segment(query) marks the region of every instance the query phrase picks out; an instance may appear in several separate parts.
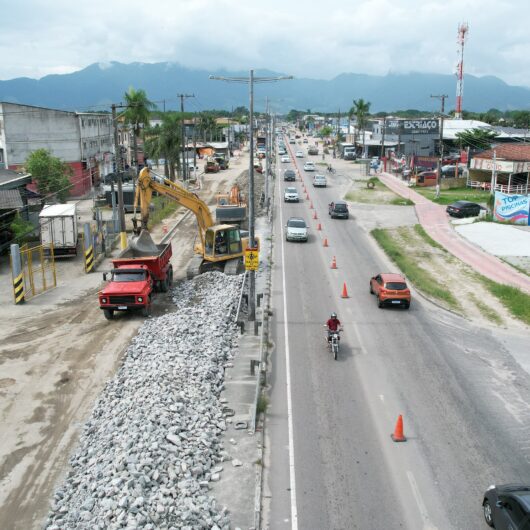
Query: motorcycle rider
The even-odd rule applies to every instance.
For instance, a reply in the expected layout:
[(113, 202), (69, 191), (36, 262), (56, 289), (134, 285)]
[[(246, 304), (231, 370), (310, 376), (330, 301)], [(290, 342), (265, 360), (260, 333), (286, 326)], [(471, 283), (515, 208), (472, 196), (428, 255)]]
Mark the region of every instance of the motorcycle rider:
[[(336, 332), (341, 330), (341, 323), (339, 319), (337, 318), (337, 314), (334, 312), (332, 312), (329, 319), (328, 319), (326, 324), (328, 332), (328, 342), (330, 342), (332, 333)], [(340, 335), (339, 338), (340, 340)]]

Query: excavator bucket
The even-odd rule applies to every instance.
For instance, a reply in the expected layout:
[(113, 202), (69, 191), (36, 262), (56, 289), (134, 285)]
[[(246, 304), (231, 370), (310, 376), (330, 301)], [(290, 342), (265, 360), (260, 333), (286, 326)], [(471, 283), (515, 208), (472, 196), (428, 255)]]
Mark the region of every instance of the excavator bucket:
[(129, 246), (139, 255), (156, 255), (159, 253), (159, 249), (152, 239), (150, 233), (146, 230), (142, 230), (139, 235), (131, 238)]

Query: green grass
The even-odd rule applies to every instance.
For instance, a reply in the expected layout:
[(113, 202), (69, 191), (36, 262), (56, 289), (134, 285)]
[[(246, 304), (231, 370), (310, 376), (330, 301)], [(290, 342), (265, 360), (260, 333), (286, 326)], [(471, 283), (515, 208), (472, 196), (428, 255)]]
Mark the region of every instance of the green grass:
[(459, 200), (465, 200), (480, 203), (487, 203), (490, 196), (489, 191), (478, 190), (473, 188), (457, 188), (445, 190), (440, 190), (440, 196), (437, 200), (435, 197), (435, 188), (413, 187), (414, 190), (433, 202), (443, 205), (447, 205)]
[(477, 274), (477, 276), (480, 280), (493, 295), (496, 296), (512, 315), (528, 325), (530, 325), (530, 295), (529, 295), (517, 288), (495, 282), (481, 275)]
[(179, 207), (178, 203), (166, 197), (162, 196), (153, 197), (152, 202), (154, 206), (154, 211), (150, 213), (149, 220), (149, 227), (150, 229), (161, 222), (164, 219), (168, 217), (178, 209)]
[(441, 245), (431, 238), (425, 231), (422, 225), (418, 224), (414, 225), (414, 231), (427, 243), (434, 248), (436, 248), (445, 252), (447, 252), (447, 250)]
[(266, 396), (262, 394), (258, 397), (257, 408), (257, 412), (258, 414), (267, 412), (266, 411), (269, 403), (267, 396)]
[(405, 205), (409, 206), (414, 205), (414, 202), (409, 199), (404, 198), (400, 197), (396, 197), (389, 202), (389, 204), (394, 205), (401, 205), (405, 206)]
[(487, 319), (497, 325), (502, 325), (503, 321), (501, 317), (492, 309), (486, 304), (477, 298), (474, 293), (470, 293), (470, 296), (474, 303), (477, 307), (482, 315)]
[(444, 287), (434, 276), (417, 264), (413, 256), (407, 255), (401, 248), (399, 244), (386, 229), (373, 229), (371, 233), (378, 243), (392, 260), (393, 260), (409, 280), (416, 286), (425, 293), (435, 298), (444, 302), (454, 309), (459, 309), (460, 305), (451, 292)]
[(498, 256), (499, 258), (500, 259), (508, 265), (514, 268), (521, 273), (527, 276), (530, 276), (530, 274), (528, 270), (507, 260), (502, 257)]

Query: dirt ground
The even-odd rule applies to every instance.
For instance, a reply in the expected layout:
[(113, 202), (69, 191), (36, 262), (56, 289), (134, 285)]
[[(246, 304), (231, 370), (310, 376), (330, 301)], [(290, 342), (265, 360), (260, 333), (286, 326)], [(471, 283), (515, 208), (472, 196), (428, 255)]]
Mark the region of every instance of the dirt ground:
[[(40, 528), (47, 511), (55, 486), (62, 479), (79, 435), (79, 430), (90, 411), (95, 399), (107, 381), (113, 376), (130, 341), (143, 321), (139, 315), (122, 315), (110, 322), (105, 320), (97, 303), (97, 293), (102, 280), (100, 271), (85, 276), (80, 258), (58, 264), (58, 286), (21, 306), (14, 306), (12, 299), (11, 279), (6, 262), (0, 264), (0, 518), (2, 530), (27, 530)], [(180, 223), (172, 239), (173, 247), (172, 262), (177, 278), (185, 278), (185, 267), (193, 252), (193, 245), (197, 232), (195, 217), (188, 214)], [(242, 159), (234, 159), (229, 170), (205, 176), (202, 189), (195, 192), (209, 204), (213, 204), (215, 193), (228, 189), (248, 166), (248, 155), (243, 154)], [(165, 223), (170, 228), (187, 213), (181, 208), (151, 233), (156, 242), (164, 235), (162, 227)], [(154, 316), (171, 310), (171, 301), (167, 295), (160, 294), (154, 307)], [(99, 271), (109, 269), (111, 264), (107, 259), (99, 267)]]

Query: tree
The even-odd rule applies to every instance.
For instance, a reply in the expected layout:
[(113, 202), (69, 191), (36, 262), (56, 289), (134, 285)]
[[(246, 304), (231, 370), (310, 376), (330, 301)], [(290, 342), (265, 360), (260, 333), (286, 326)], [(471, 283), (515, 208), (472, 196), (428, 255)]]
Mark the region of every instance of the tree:
[(58, 158), (51, 155), (48, 150), (42, 148), (30, 153), (25, 163), (26, 170), (31, 174), (37, 185), (38, 190), (43, 196), (55, 195), (60, 202), (65, 202), (69, 194), (69, 190), (72, 186), (70, 178), (73, 174), (73, 168)]
[(461, 147), (469, 147), (474, 150), (483, 150), (491, 148), (493, 141), (498, 135), (496, 132), (484, 129), (474, 128), (475, 129), (466, 130), (462, 132), (456, 133), (456, 137), (460, 142)]
[(347, 133), (350, 134), (351, 123), (352, 119), (355, 114), (355, 108), (352, 106), (349, 110), (347, 114), (348, 118), (348, 129)]
[(365, 102), (361, 97), (361, 99), (353, 101), (357, 123), (357, 128), (362, 129), (363, 133), (363, 155), (364, 157), (365, 145), (365, 128), (367, 123), (367, 119), (369, 115), (369, 111), (371, 103), (369, 102)]
[(170, 112), (163, 116), (161, 125), (144, 131), (145, 144), (144, 147), (147, 157), (155, 159), (164, 158), (165, 162), (164, 167), (165, 176), (175, 182), (175, 166), (180, 170), (180, 156), (182, 144), (181, 138), (182, 118), (181, 113)]
[(133, 130), (133, 140), (134, 160), (133, 164), (137, 170), (138, 166), (137, 145), (137, 140), (140, 134), (141, 126), (145, 127), (148, 126), (150, 117), (150, 111), (156, 108), (156, 105), (147, 98), (146, 92), (142, 89), (136, 90), (131, 86), (124, 95), (127, 107), (123, 115), (125, 119), (125, 123), (132, 126)]
[(319, 131), (319, 136), (323, 138), (325, 137), (329, 137), (333, 132), (333, 128), (331, 126), (327, 125), (324, 125)]
[(217, 123), (215, 117), (210, 113), (201, 113), (199, 120), (198, 128), (202, 135), (203, 141), (208, 141), (207, 137), (207, 133), (209, 133), (209, 141), (213, 141), (213, 135), (217, 128)]

